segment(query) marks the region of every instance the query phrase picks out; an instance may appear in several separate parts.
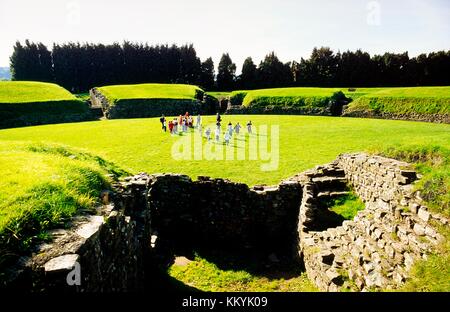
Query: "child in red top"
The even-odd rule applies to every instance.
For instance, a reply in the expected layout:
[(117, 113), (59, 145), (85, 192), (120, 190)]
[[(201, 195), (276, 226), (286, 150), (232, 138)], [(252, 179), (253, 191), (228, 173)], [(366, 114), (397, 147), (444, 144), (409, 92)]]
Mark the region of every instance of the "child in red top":
[(173, 133), (173, 129), (174, 125), (172, 121), (169, 121), (168, 127), (169, 125), (169, 131), (171, 135)]

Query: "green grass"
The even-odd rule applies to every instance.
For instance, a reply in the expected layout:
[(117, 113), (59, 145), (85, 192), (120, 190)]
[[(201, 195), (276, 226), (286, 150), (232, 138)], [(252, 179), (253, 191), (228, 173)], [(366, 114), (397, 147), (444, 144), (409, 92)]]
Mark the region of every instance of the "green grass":
[(332, 211), (340, 215), (347, 220), (351, 220), (355, 217), (357, 213), (365, 208), (365, 205), (359, 197), (353, 193), (335, 198), (330, 200), (326, 205)]
[(349, 91), (350, 88), (341, 88), (341, 90), (346, 96), (354, 101), (360, 97), (371, 94), (381, 91), (387, 90), (393, 88), (355, 88), (354, 87), (355, 91)]
[(7, 128), (32, 125), (65, 122), (89, 120), (92, 119), (87, 105), (63, 88), (55, 84), (36, 82), (13, 82), (0, 82), (0, 128)]
[[(223, 124), (240, 122), (245, 125), (248, 120), (252, 121), (255, 127), (262, 125), (278, 125), (280, 144), (278, 169), (273, 171), (261, 171), (261, 165), (269, 162), (265, 160), (249, 160), (248, 153), (245, 160), (177, 160), (172, 158), (172, 147), (179, 137), (171, 136), (167, 133), (162, 133), (159, 118), (122, 120), (109, 120), (71, 124), (50, 125), (17, 129), (0, 130), (0, 141), (21, 141), (62, 143), (75, 147), (82, 148), (111, 161), (130, 172), (176, 172), (190, 175), (194, 178), (199, 175), (208, 175), (212, 177), (222, 177), (252, 185), (261, 183), (276, 184), (281, 180), (319, 164), (330, 162), (340, 153), (363, 151), (370, 148), (383, 149), (389, 146), (409, 145), (412, 141), (419, 145), (432, 144), (450, 148), (450, 125), (415, 122), (367, 119), (302, 116), (223, 115)], [(203, 117), (204, 129), (208, 123), (214, 123), (215, 116)], [(249, 141), (244, 128), (239, 139)], [(227, 149), (234, 149), (232, 145)]]
[(203, 291), (222, 292), (266, 292), (270, 291), (283, 292), (306, 292), (317, 291), (317, 289), (308, 279), (305, 272), (284, 278), (280, 277), (261, 276), (257, 274), (251, 273), (244, 269), (221, 269), (215, 264), (203, 258), (196, 256), (194, 260), (186, 265), (172, 265), (168, 271), (169, 275), (185, 284)]
[(275, 89), (265, 89), (248, 91), (245, 96), (242, 103), (245, 107), (252, 106), (265, 106), (269, 105), (284, 106), (295, 106), (318, 107), (322, 107), (327, 105), (329, 101), (335, 97), (336, 93), (341, 90), (337, 88), (277, 88)]
[(78, 93), (80, 94), (75, 94), (76, 98), (77, 98), (85, 102), (89, 100), (90, 96), (90, 94), (88, 93)]
[[(346, 152), (369, 151), (383, 152), (388, 156), (417, 162), (416, 168), (423, 174), (424, 197), (430, 202), (430, 208), (448, 215), (448, 151), (450, 147), (450, 125), (388, 120), (300, 116), (238, 116), (223, 116), (223, 124), (239, 122), (244, 124), (251, 119), (254, 125), (278, 125), (280, 130), (279, 167), (274, 171), (262, 171), (261, 166), (266, 160), (213, 161), (209, 160), (176, 160), (171, 157), (172, 146), (181, 138), (161, 132), (159, 118), (123, 120), (109, 120), (0, 130), (0, 220), (1, 242), (8, 242), (7, 248), (11, 249), (11, 242), (16, 243), (15, 248), (24, 249), (32, 241), (38, 239), (43, 230), (62, 224), (75, 213), (92, 208), (100, 190), (108, 186), (107, 173), (126, 175), (121, 168), (131, 173), (144, 172), (173, 172), (187, 174), (194, 178), (199, 175), (227, 178), (252, 185), (261, 183), (274, 184), (299, 172), (333, 160), (338, 154)], [(286, 279), (265, 277), (246, 270), (225, 270), (203, 258), (198, 258), (186, 267), (171, 268), (170, 274), (184, 282), (201, 289), (234, 291), (241, 290), (310, 290), (311, 286), (304, 275)], [(433, 274), (449, 261), (440, 254), (430, 262), (425, 262), (417, 274), (431, 279), (427, 283), (442, 284)], [(347, 217), (354, 213), (355, 204), (347, 205), (344, 201)], [(215, 116), (204, 116), (203, 124), (214, 123)], [(248, 141), (250, 137), (243, 132), (238, 139)], [(239, 150), (232, 145), (225, 148), (230, 151)], [(250, 138), (264, 138), (263, 133)], [(114, 161), (115, 165), (104, 160)]]
[(110, 179), (107, 174), (121, 175), (125, 173), (113, 164), (88, 153), (63, 146), (53, 145), (33, 144), (17, 142), (0, 142), (0, 169), (1, 173), (0, 186), (0, 249), (2, 253), (0, 260), (0, 266), (11, 256), (19, 254), (27, 249), (30, 243), (42, 238), (44, 231), (57, 226), (62, 226), (71, 216), (82, 211), (90, 211), (94, 207), (101, 190), (109, 188)]
[(403, 114), (408, 113), (433, 114), (450, 114), (450, 87), (417, 87), (413, 88), (390, 88), (367, 94), (358, 98), (350, 104), (349, 111), (373, 111), (378, 113), (383, 112)]
[(193, 100), (197, 99), (197, 94), (204, 92), (199, 87), (191, 85), (179, 84), (159, 84), (153, 83), (151, 84), (121, 85), (106, 86), (98, 88), (107, 98), (112, 104), (120, 100), (139, 99), (176, 99), (180, 100), (182, 99)]
[(231, 92), (205, 92), (209, 95), (219, 100), (220, 99), (229, 97), (231, 94)]
[(75, 96), (65, 89), (55, 84), (39, 82), (17, 81), (2, 81), (0, 84), (0, 104), (25, 103), (47, 102), (52, 101), (65, 101), (76, 100)]

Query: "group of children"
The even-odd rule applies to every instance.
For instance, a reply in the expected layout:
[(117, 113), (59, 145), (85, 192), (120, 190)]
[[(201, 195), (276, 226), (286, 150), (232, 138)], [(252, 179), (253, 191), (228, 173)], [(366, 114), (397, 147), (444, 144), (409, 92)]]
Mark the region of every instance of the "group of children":
[[(187, 111), (186, 113), (183, 117), (183, 115), (179, 115), (179, 117), (173, 119), (168, 122), (168, 126), (170, 134), (178, 134), (179, 130), (178, 127), (181, 127), (180, 131), (184, 132), (188, 132), (188, 128), (192, 128), (194, 127), (193, 118)], [(162, 130), (166, 133), (167, 129), (166, 119), (164, 115), (161, 116), (160, 121), (162, 125)], [(197, 124), (201, 124), (200, 123), (201, 118), (199, 114), (197, 117)]]
[[(189, 127), (194, 129), (193, 118), (187, 111), (184, 116), (180, 115), (179, 117), (175, 118), (168, 123), (169, 132), (172, 134), (178, 134), (178, 127), (180, 126), (182, 132), (187, 132)], [(228, 145), (232, 137), (234, 132), (238, 136), (242, 127), (238, 121), (234, 127), (230, 121), (224, 135), (224, 142)], [(217, 113), (216, 120), (216, 128), (214, 133), (216, 142), (220, 142), (221, 128), (221, 123), (222, 119), (219, 113)], [(196, 123), (199, 133), (202, 133), (201, 114), (198, 114)], [(165, 133), (167, 131), (166, 120), (164, 114), (160, 119), (162, 125), (162, 129)], [(208, 141), (211, 141), (211, 137), (212, 133), (211, 128), (208, 127), (205, 132), (206, 137)], [(250, 135), (252, 132), (252, 123), (250, 120), (247, 124), (247, 130)]]

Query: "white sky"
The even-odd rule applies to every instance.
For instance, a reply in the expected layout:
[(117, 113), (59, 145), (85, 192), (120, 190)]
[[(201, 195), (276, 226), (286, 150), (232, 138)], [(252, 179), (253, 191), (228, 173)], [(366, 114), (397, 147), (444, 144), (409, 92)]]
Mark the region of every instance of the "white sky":
[(18, 40), (41, 41), (50, 46), (54, 42), (81, 41), (108, 43), (126, 40), (145, 42), (150, 44), (165, 43), (193, 43), (201, 59), (212, 56), (216, 66), (222, 53), (228, 51), (240, 70), (244, 59), (251, 55), (257, 64), (270, 51), (274, 50), (283, 62), (298, 60), (302, 57), (308, 57), (314, 46), (328, 46), (337, 51), (362, 49), (370, 53), (399, 52), (409, 51), (411, 57), (423, 52), (450, 49), (450, 0), (316, 0), (312, 1), (294, 0), (137, 0), (0, 0), (0, 66), (8, 66), (13, 44)]

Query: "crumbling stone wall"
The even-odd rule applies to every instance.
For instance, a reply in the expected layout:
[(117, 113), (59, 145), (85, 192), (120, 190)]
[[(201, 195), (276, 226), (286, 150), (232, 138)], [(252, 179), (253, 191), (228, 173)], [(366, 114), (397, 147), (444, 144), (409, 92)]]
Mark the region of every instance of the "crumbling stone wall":
[[(208, 248), (254, 250), (302, 259), (309, 278), (323, 291), (337, 291), (345, 288), (359, 291), (396, 287), (404, 282), (413, 263), (426, 257), (443, 238), (435, 229), (433, 223), (448, 224), (448, 220), (440, 215), (431, 213), (423, 203), (419, 192), (414, 191), (412, 184), (418, 177), (407, 163), (367, 154), (346, 154), (340, 156), (332, 163), (314, 168), (282, 182), (277, 186), (256, 186), (250, 189), (247, 185), (226, 180), (200, 177), (195, 182), (185, 175), (163, 174), (141, 174), (128, 178), (115, 186), (114, 203), (104, 206), (97, 215), (81, 216), (74, 219), (71, 228), (50, 231), (53, 241), (36, 247), (31, 256), (22, 258), (9, 272), (7, 280), (1, 282), (3, 287), (25, 291), (125, 291), (144, 290), (152, 280), (153, 269), (170, 264), (170, 256), (187, 248), (208, 247)], [(333, 220), (327, 208), (320, 204), (321, 199), (347, 194), (351, 187), (367, 206), (352, 220)], [(73, 270), (79, 262), (81, 270), (81, 285), (69, 286), (66, 282), (67, 274)]]
[(222, 179), (211, 179), (207, 177), (201, 177), (196, 181), (192, 181), (188, 176), (168, 174), (164, 175), (148, 175), (142, 174), (132, 178), (127, 183), (131, 185), (147, 182), (147, 204), (150, 210), (152, 235), (157, 236), (160, 244), (163, 242), (175, 251), (186, 248), (194, 248), (204, 246), (211, 248), (254, 249), (271, 253), (292, 253), (294, 247), (292, 243), (296, 238), (296, 231), (298, 211), (300, 205), (301, 189), (297, 182), (286, 181), (277, 186), (256, 186), (250, 189), (246, 184), (236, 183)]
[[(433, 220), (445, 225), (449, 221), (440, 215), (430, 213), (423, 204), (419, 193), (413, 191), (412, 182), (417, 179), (416, 174), (407, 163), (385, 158), (363, 154), (340, 155), (336, 161), (296, 177), (302, 184), (304, 189), (299, 224), (300, 248), (309, 278), (322, 290), (337, 291), (343, 288), (362, 290), (386, 288), (395, 288), (404, 282), (413, 263), (419, 259), (426, 259), (427, 255), (442, 238), (430, 222)], [(353, 220), (343, 222), (341, 226), (330, 228), (324, 231), (311, 231), (311, 226), (314, 222), (317, 195), (313, 191), (316, 177), (322, 178), (328, 175), (332, 178), (338, 169), (343, 170), (345, 177), (356, 192), (366, 204), (366, 209), (359, 212)]]
[[(74, 218), (70, 227), (66, 229), (57, 229), (49, 232), (52, 241), (35, 247), (32, 255), (22, 257), (7, 273), (1, 287), (9, 290), (39, 292), (100, 292), (123, 291), (136, 291), (143, 288), (145, 267), (143, 252), (146, 248), (145, 240), (139, 240), (137, 235), (140, 231), (136, 227), (136, 222), (129, 216), (125, 216), (123, 212), (113, 209), (113, 205), (107, 205), (102, 208), (98, 215), (85, 215)], [(67, 282), (68, 276), (71, 284)]]
[(226, 114), (253, 114), (286, 115), (302, 115), (325, 116), (339, 116), (334, 113), (333, 105), (329, 105), (325, 107), (294, 107), (296, 106), (289, 107), (285, 107), (272, 105), (268, 105), (264, 107), (246, 107), (242, 105), (229, 105), (226, 111)]
[(419, 121), (426, 122), (443, 123), (450, 124), (450, 114), (432, 114), (410, 113), (398, 113), (382, 112), (378, 112), (371, 110), (353, 110), (351, 106), (344, 108), (342, 116), (347, 117), (370, 118), (387, 119), (398, 120)]

